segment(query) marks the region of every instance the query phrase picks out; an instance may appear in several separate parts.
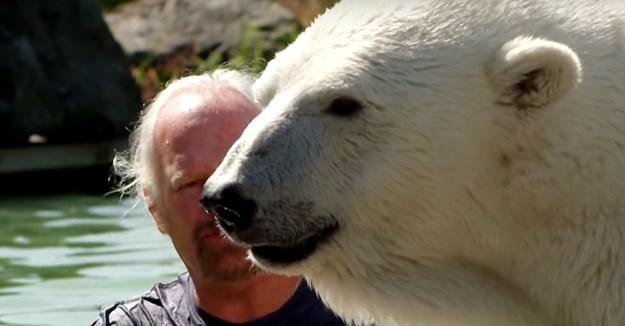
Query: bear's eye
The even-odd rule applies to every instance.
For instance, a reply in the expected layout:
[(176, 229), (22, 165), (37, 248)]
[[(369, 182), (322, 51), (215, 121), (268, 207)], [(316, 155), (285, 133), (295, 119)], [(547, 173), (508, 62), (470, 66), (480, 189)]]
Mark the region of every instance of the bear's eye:
[(348, 97), (338, 97), (332, 101), (324, 111), (331, 114), (344, 117), (351, 117), (358, 113), (358, 112), (362, 110), (362, 104), (358, 100)]

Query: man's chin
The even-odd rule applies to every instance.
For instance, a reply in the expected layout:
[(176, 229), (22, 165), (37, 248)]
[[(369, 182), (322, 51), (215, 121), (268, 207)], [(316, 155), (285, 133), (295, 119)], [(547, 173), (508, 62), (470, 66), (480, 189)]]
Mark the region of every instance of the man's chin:
[(247, 267), (235, 268), (229, 267), (231, 268), (215, 269), (213, 268), (209, 270), (204, 269), (202, 276), (205, 279), (211, 282), (217, 283), (221, 283), (240, 282), (250, 280), (257, 276), (257, 275), (263, 271), (254, 266), (250, 265)]
[(240, 247), (235, 246), (231, 243), (227, 243), (222, 246), (213, 247), (202, 250), (199, 256), (200, 271), (203, 278), (223, 282), (241, 281), (253, 278), (261, 271), (247, 259), (247, 254), (245, 249)]

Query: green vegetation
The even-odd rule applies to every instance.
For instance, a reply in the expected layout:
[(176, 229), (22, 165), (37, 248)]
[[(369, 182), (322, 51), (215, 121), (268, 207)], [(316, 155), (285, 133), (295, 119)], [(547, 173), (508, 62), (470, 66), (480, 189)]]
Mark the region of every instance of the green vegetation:
[[(268, 62), (278, 52), (294, 41), (301, 31), (301, 27), (295, 25), (291, 29), (278, 36), (270, 37), (271, 31), (252, 26), (247, 26), (243, 28), (240, 44), (234, 49), (226, 52), (217, 50), (209, 53), (197, 53), (195, 49), (187, 48), (173, 54), (159, 57), (153, 56), (148, 56), (132, 66), (132, 75), (142, 91), (142, 98), (147, 102), (153, 98), (170, 80), (179, 78), (187, 75), (198, 74), (209, 72), (221, 67), (246, 71), (252, 73), (258, 73), (262, 71)], [(138, 0), (97, 0), (104, 11), (110, 10), (119, 5)], [(319, 0), (328, 1), (327, 6), (337, 2), (337, 0)]]
[(254, 73), (260, 73), (265, 67), (267, 63), (276, 53), (284, 48), (295, 40), (301, 31), (299, 28), (294, 28), (277, 37), (276, 42), (272, 47), (257, 27), (249, 26), (244, 29), (240, 44), (237, 51), (233, 54), (229, 60), (225, 58), (223, 54), (217, 53), (213, 53), (205, 60), (200, 60), (204, 65), (195, 66), (194, 73), (200, 73), (214, 70), (222, 66), (226, 66), (230, 68), (244, 70)]
[(252, 73), (259, 73), (264, 69), (268, 61), (272, 59), (276, 53), (294, 41), (301, 31), (300, 27), (295, 27), (280, 35), (272, 41), (268, 39), (268, 33), (254, 26), (248, 26), (243, 29), (240, 45), (233, 51), (227, 52), (214, 51), (205, 55), (194, 53), (192, 58), (182, 59), (175, 57), (169, 61), (151, 56), (145, 58), (137, 65), (133, 67), (132, 72), (134, 79), (143, 90), (145, 100), (150, 98), (171, 80), (188, 75), (209, 72), (221, 67), (246, 71)]

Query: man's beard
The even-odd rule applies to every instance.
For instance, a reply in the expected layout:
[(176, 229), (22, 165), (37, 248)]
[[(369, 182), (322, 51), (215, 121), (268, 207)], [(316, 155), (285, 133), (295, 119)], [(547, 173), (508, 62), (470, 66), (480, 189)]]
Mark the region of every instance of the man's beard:
[(259, 274), (261, 270), (246, 259), (230, 266), (223, 266), (221, 260), (226, 259), (232, 260), (232, 256), (237, 257), (241, 257), (244, 249), (229, 242), (217, 247), (212, 247), (202, 240), (202, 236), (206, 233), (217, 228), (214, 218), (210, 220), (198, 227), (195, 233), (196, 255), (199, 265), (199, 271), (203, 279), (215, 282), (232, 282), (248, 280)]

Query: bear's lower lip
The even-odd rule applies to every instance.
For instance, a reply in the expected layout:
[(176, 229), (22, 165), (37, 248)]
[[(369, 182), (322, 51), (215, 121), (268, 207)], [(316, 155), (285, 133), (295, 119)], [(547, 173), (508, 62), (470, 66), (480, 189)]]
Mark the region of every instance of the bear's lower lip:
[(286, 246), (268, 245), (256, 246), (252, 246), (250, 250), (254, 256), (270, 263), (283, 265), (297, 262), (305, 259), (311, 255), (317, 248), (320, 244), (328, 240), (338, 229), (338, 224), (333, 224), (326, 227), (320, 231), (305, 239), (297, 244)]

